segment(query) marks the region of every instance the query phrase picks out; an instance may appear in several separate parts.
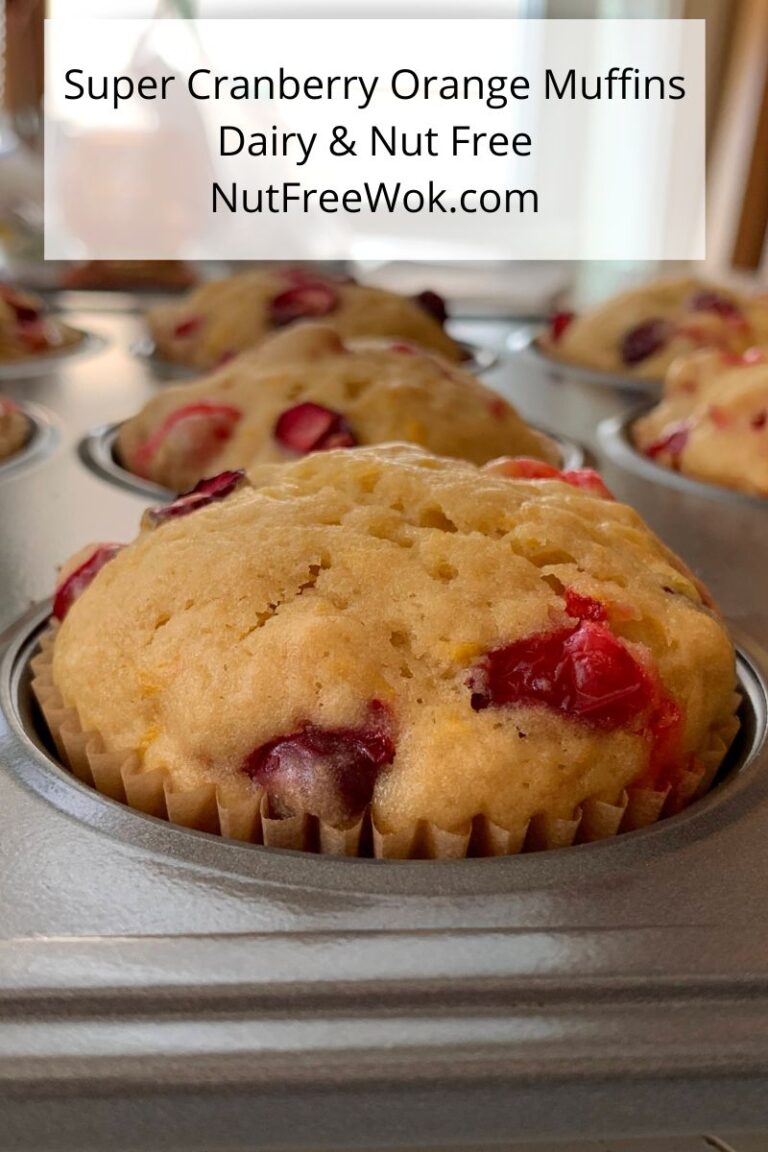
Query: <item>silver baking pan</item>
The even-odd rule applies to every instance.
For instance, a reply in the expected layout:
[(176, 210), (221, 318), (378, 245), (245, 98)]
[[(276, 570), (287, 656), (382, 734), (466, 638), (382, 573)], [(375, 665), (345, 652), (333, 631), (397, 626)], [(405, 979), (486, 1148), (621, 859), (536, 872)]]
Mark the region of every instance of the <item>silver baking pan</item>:
[(662, 389), (662, 380), (649, 380), (628, 374), (611, 373), (577, 364), (572, 364), (549, 355), (542, 346), (540, 338), (545, 329), (540, 325), (522, 325), (511, 333), (507, 342), (507, 348), (510, 353), (523, 359), (527, 359), (546, 369), (554, 378), (605, 387), (611, 389), (660, 396)]
[[(97, 353), (60, 364), (41, 376), (4, 382), (2, 390), (47, 414), (55, 441), (21, 465), (0, 470), (0, 812), (0, 1147), (31, 1152), (165, 1149), (169, 1152), (522, 1147), (553, 1151), (703, 1152), (722, 1147), (748, 1152), (768, 1147), (768, 656), (768, 602), (760, 576), (768, 567), (765, 509), (751, 500), (723, 500), (706, 485), (679, 487), (609, 451), (600, 424), (626, 419), (633, 401), (626, 391), (555, 379), (536, 359), (503, 358), (486, 378), (535, 424), (583, 447), (618, 497), (630, 501), (711, 587), (739, 641), (743, 731), (718, 786), (687, 812), (609, 842), (505, 859), (400, 863), (327, 859), (236, 844), (141, 816), (79, 784), (54, 760), (29, 695), (29, 659), (45, 616), (57, 564), (90, 540), (132, 538), (144, 507), (160, 495), (124, 485), (85, 462), (80, 447), (92, 429), (115, 424), (137, 411), (160, 387), (148, 364), (129, 351), (143, 331), (140, 311), (101, 308), (70, 312), (70, 322), (104, 339)], [(465, 322), (460, 338), (501, 349), (513, 325)]]

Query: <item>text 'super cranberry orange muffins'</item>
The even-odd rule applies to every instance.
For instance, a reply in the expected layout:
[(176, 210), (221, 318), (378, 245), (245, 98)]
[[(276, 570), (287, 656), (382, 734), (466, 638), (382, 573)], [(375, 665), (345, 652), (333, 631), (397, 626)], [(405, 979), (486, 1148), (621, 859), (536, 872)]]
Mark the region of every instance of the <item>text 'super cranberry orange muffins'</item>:
[(0, 362), (21, 360), (61, 350), (80, 342), (81, 334), (46, 313), (44, 303), (37, 297), (5, 284), (0, 284)]
[(768, 497), (768, 351), (752, 349), (740, 357), (705, 351), (675, 361), (667, 375), (663, 400), (647, 415), (635, 422), (633, 436), (639, 450), (661, 465), (699, 479), (754, 495)]
[(106, 545), (81, 555), (63, 572), (54, 603), (62, 625), (37, 662), (35, 690), (66, 763), (112, 797), (178, 823), (272, 845), (394, 857), (508, 853), (610, 836), (682, 808), (710, 782), (736, 729), (734, 651), (721, 619), (702, 589), (630, 508), (612, 501), (593, 472), (558, 474), (545, 466), (503, 461), (481, 469), (403, 446), (317, 453), (289, 465), (263, 465), (251, 482), (238, 472), (215, 477), (175, 503), (147, 514), (139, 538), (128, 546)]
[(549, 332), (541, 341), (544, 351), (560, 360), (600, 371), (661, 380), (675, 357), (705, 346), (739, 355), (753, 344), (768, 340), (768, 295), (750, 297), (724, 288), (711, 286), (691, 278), (656, 282), (614, 297), (599, 307), (582, 315), (561, 313), (553, 317)]
[(12, 400), (6, 397), (0, 396), (0, 463), (4, 462), (22, 449), (30, 438), (30, 421), (18, 405)]
[(117, 455), (130, 471), (180, 492), (206, 475), (258, 463), (290, 460), (314, 451), (399, 440), (418, 444), (438, 453), (482, 463), (500, 454), (524, 455), (551, 461), (557, 458), (554, 443), (527, 427), (510, 404), (452, 363), (404, 342), (346, 347), (332, 329), (306, 324), (271, 338), (256, 352), (239, 357), (202, 381), (165, 390), (119, 429)]
[(310, 267), (277, 267), (249, 271), (224, 280), (206, 283), (182, 300), (161, 305), (148, 312), (148, 325), (158, 353), (166, 359), (202, 369), (214, 367), (238, 353), (257, 346), (270, 335), (290, 325), (307, 320), (321, 320), (345, 339), (362, 337), (399, 338), (417, 343), (452, 360), (462, 360), (464, 351), (444, 330), (445, 308), (440, 297), (428, 291), (415, 299), (312, 271)]

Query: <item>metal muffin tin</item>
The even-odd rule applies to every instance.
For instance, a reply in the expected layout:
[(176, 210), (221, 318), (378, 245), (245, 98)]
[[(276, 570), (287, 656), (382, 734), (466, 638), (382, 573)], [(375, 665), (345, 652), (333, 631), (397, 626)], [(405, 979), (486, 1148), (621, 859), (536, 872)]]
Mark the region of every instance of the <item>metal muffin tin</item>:
[[(710, 585), (739, 641), (746, 721), (736, 764), (713, 792), (685, 813), (610, 842), (506, 859), (401, 864), (322, 859), (234, 844), (145, 818), (81, 786), (52, 762), (34, 729), (25, 663), (60, 561), (90, 540), (130, 539), (152, 494), (107, 482), (84, 464), (77, 449), (91, 429), (128, 418), (162, 385), (128, 349), (143, 334), (140, 315), (94, 296), (88, 312), (71, 312), (71, 322), (105, 339), (99, 354), (63, 362), (46, 375), (4, 383), (3, 392), (53, 413), (59, 430), (55, 449), (0, 475), (0, 862), (0, 1149), (97, 1151), (164, 1147), (169, 1152), (266, 1149), (396, 1148), (558, 1144), (572, 1152), (584, 1142), (641, 1152), (713, 1148), (695, 1133), (715, 1133), (738, 1152), (768, 1146), (768, 1076), (768, 754), (766, 748), (768, 605), (761, 576), (768, 564), (765, 509), (749, 499), (723, 502), (705, 486), (674, 487), (607, 454), (597, 426), (625, 417), (633, 400), (624, 392), (553, 377), (536, 359), (502, 359), (487, 381), (508, 396), (532, 422), (583, 444), (619, 498), (629, 500)], [(457, 327), (463, 338), (501, 352), (512, 334), (512, 323), (474, 320)]]

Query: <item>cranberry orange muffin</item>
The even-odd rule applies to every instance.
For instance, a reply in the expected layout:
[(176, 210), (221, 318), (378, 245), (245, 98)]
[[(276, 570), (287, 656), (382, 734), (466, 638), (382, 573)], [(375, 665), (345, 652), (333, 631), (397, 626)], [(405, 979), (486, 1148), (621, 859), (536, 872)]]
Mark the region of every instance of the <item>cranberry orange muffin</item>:
[(179, 291), (189, 289), (197, 283), (197, 276), (189, 265), (179, 260), (93, 260), (70, 267), (62, 276), (62, 287), (67, 289), (86, 290), (134, 291), (138, 290)]
[(762, 340), (768, 341), (768, 295), (751, 297), (692, 279), (658, 281), (619, 295), (592, 311), (580, 316), (562, 312), (553, 317), (548, 334), (541, 340), (543, 351), (560, 360), (606, 372), (661, 380), (674, 358), (703, 346), (738, 354)]
[(253, 353), (243, 354), (201, 381), (164, 390), (119, 429), (116, 454), (128, 470), (179, 492), (210, 474), (263, 462), (287, 460), (314, 451), (399, 440), (419, 444), (437, 453), (482, 463), (500, 454), (520, 454), (550, 461), (557, 459), (554, 443), (526, 426), (511, 405), (458, 366), (404, 342), (345, 345), (334, 330), (317, 325), (301, 325), (271, 338)]
[(768, 352), (752, 348), (742, 356), (726, 355), (713, 351), (702, 351), (674, 362), (666, 377), (664, 398), (649, 414), (635, 422), (633, 437), (638, 449), (659, 464), (705, 481), (759, 496), (768, 497)]
[(6, 397), (0, 396), (0, 464), (23, 448), (29, 439), (30, 431), (30, 423), (26, 416), (18, 405), (12, 400)]
[(37, 297), (6, 284), (0, 284), (0, 362), (25, 359), (60, 350), (77, 343), (81, 338), (80, 333), (70, 328), (57, 319), (46, 314), (43, 302)]
[(380, 289), (313, 271), (308, 267), (276, 267), (253, 270), (203, 285), (181, 301), (163, 304), (148, 312), (148, 325), (158, 353), (167, 360), (203, 369), (213, 367), (242, 351), (256, 346), (276, 331), (303, 320), (321, 320), (345, 339), (364, 337), (400, 338), (429, 348), (454, 361), (464, 358), (463, 350), (444, 330), (445, 306), (438, 294), (427, 292), (413, 299)]
[(252, 480), (235, 471), (204, 482), (173, 504), (146, 513), (139, 538), (124, 548), (111, 544), (79, 557), (60, 579), (54, 610), (63, 619), (37, 686), (47, 715), (81, 734), (61, 745), (96, 748), (96, 779), (106, 757), (123, 765), (109, 793), (187, 824), (275, 844), (275, 828), (302, 829), (301, 846), (393, 856), (510, 852), (608, 835), (684, 806), (710, 780), (736, 730), (734, 652), (723, 622), (703, 590), (632, 509), (613, 501), (593, 472), (558, 473), (535, 462), (504, 460), (482, 469), (407, 446), (319, 452), (289, 464), (260, 466)]

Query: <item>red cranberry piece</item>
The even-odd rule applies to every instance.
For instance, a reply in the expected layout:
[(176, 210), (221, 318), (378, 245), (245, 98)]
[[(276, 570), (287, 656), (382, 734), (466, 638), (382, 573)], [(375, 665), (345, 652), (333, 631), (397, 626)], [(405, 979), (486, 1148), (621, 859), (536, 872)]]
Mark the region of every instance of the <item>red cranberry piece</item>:
[(169, 520), (185, 516), (212, 503), (222, 500), (232, 493), (244, 479), (246, 473), (242, 470), (222, 472), (216, 476), (202, 480), (189, 491), (181, 495), (170, 504), (149, 509), (145, 514), (149, 523), (155, 527)]
[(506, 401), (500, 397), (496, 397), (488, 400), (488, 411), (494, 419), (503, 420), (509, 411), (509, 407)]
[[(545, 706), (604, 731), (632, 727), (650, 742), (650, 756), (643, 783), (656, 784), (677, 766), (684, 719), (676, 702), (664, 693), (657, 678), (640, 665), (626, 646), (601, 621), (583, 620), (575, 628), (535, 635), (490, 653), (471, 673), (467, 685), (472, 689), (471, 704), (475, 710), (521, 704)], [(590, 612), (596, 601), (570, 593), (570, 604), (577, 609), (580, 601), (586, 601)]]
[(644, 451), (649, 458), (654, 459), (663, 454), (668, 454), (675, 462), (681, 456), (687, 444), (690, 435), (691, 427), (689, 421), (681, 421), (671, 426), (665, 434), (646, 447)]
[(327, 283), (320, 281), (307, 281), (280, 293), (271, 301), (269, 317), (273, 327), (283, 327), (303, 318), (320, 317), (330, 314), (337, 308), (339, 301), (336, 291)]
[(174, 409), (154, 433), (136, 449), (132, 463), (133, 470), (141, 475), (147, 475), (157, 451), (170, 439), (173, 445), (183, 455), (194, 459), (203, 467), (219, 453), (222, 447), (231, 437), (238, 422), (242, 416), (241, 410), (234, 406), (206, 401), (200, 401)]
[(649, 708), (654, 699), (654, 686), (649, 676), (622, 642), (601, 622), (583, 620), (575, 627), (536, 635), (491, 652), (473, 674), (470, 683), (473, 690), (472, 705), (475, 710), (516, 704), (543, 705), (601, 728), (612, 729), (625, 726)]
[(390, 350), (404, 355), (417, 355), (417, 351), (413, 346), (403, 342), (396, 342), (390, 345)]
[(594, 622), (603, 622), (607, 620), (607, 611), (604, 604), (590, 597), (580, 594), (569, 588), (565, 593), (565, 601), (566, 611), (569, 616), (579, 620), (590, 620)]
[(562, 474), (557, 468), (545, 462), (533, 458), (523, 457), (515, 457), (513, 458), (503, 458), (491, 466), (491, 470), (511, 479), (560, 479)]
[(220, 354), (213, 367), (218, 368), (223, 367), (237, 356), (237, 351), (233, 349), (228, 349)]
[(625, 365), (632, 365), (642, 362), (663, 347), (670, 337), (672, 329), (669, 323), (662, 319), (651, 319), (640, 324), (626, 332), (621, 342), (620, 349), (621, 357)]
[(448, 318), (448, 314), (445, 302), (442, 296), (433, 291), (427, 290), (414, 296), (414, 300), (419, 306), (442, 326)]
[(19, 405), (14, 401), (8, 397), (0, 397), (0, 417), (19, 411)]
[(87, 588), (101, 569), (119, 552), (123, 549), (124, 545), (113, 543), (98, 546), (88, 559), (72, 572), (55, 590), (53, 606), (53, 614), (56, 619), (63, 620), (72, 605)]
[(615, 498), (595, 470), (587, 468), (562, 471), (545, 462), (525, 457), (515, 458), (501, 458), (487, 466), (491, 471), (509, 478), (520, 479), (555, 479), (607, 499)]
[(20, 324), (28, 324), (37, 321), (40, 317), (41, 313), (38, 308), (25, 304), (18, 303), (13, 305), (17, 320)]
[(613, 501), (614, 496), (595, 469), (585, 468), (564, 471), (561, 475), (561, 480), (574, 487), (579, 488), (592, 494)]
[(376, 782), (382, 768), (394, 759), (395, 745), (390, 732), (390, 718), (385, 705), (374, 700), (369, 706), (366, 723), (358, 728), (327, 729), (308, 724), (293, 733), (262, 745), (249, 755), (242, 766), (242, 771), (290, 809), (307, 811), (325, 819), (350, 821), (359, 816), (371, 800)]
[(304, 402), (285, 411), (279, 417), (274, 428), (274, 437), (283, 446), (293, 452), (303, 455), (314, 451), (356, 446), (357, 441), (351, 429), (341, 414), (312, 402)]
[(43, 310), (25, 296), (21, 294), (8, 285), (0, 285), (0, 296), (14, 311), (17, 321), (24, 324), (39, 320)]
[(560, 311), (555, 313), (550, 317), (549, 324), (550, 336), (553, 342), (558, 342), (575, 317), (575, 313), (571, 311)]
[(766, 428), (768, 424), (768, 410), (762, 410), (753, 416), (750, 421), (750, 425), (753, 430), (760, 431)]
[(192, 316), (177, 323), (173, 330), (173, 337), (179, 339), (184, 339), (194, 334), (202, 328), (204, 321), (204, 317), (200, 316)]
[(725, 319), (741, 319), (743, 313), (731, 300), (712, 290), (703, 290), (693, 295), (689, 302), (690, 310), (698, 312), (712, 312)]
[(46, 321), (39, 315), (32, 320), (18, 320), (18, 336), (30, 351), (40, 351), (49, 348), (51, 343), (51, 331)]

